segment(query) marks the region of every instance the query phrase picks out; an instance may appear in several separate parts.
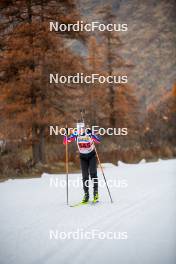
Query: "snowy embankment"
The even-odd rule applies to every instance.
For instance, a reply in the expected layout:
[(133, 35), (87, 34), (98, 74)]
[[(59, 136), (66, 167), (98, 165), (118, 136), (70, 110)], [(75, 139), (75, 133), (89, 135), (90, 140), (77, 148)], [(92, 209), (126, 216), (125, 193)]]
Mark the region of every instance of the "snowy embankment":
[[(103, 178), (99, 170), (99, 179), (101, 184), (100, 191), (100, 203), (96, 205), (87, 205), (73, 208), (69, 207), (65, 204), (66, 195), (64, 186), (65, 175), (55, 175), (43, 174), (42, 178), (21, 180), (10, 180), (6, 182), (0, 183), (0, 264), (46, 264), (60, 264), (64, 263), (81, 264), (96, 263), (107, 264), (127, 264), (172, 264), (176, 263), (176, 229), (175, 225), (176, 221), (176, 160), (170, 160), (151, 163), (142, 163), (135, 165), (127, 165), (120, 163), (119, 167), (103, 164), (104, 169), (108, 182), (111, 186), (111, 191), (114, 203), (110, 204), (106, 188), (103, 185)], [(79, 231), (84, 232), (93, 232), (93, 230), (106, 235), (110, 232), (113, 234), (118, 234), (118, 238), (114, 239), (100, 239), (100, 236), (93, 239), (62, 239), (55, 234), (58, 234)], [(69, 200), (70, 204), (74, 204), (82, 199), (82, 189), (79, 183), (81, 179), (81, 174), (70, 174)]]

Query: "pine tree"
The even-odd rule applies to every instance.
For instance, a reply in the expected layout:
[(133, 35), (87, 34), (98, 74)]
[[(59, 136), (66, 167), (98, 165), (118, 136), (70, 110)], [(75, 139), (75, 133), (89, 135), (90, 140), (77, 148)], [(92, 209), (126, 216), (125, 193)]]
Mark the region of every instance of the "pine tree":
[[(7, 23), (6, 27), (2, 29), (4, 38), (2, 58), (2, 63), (0, 67), (1, 75), (1, 86), (2, 91), (0, 100), (4, 102), (3, 113), (9, 119), (12, 126), (16, 124), (19, 129), (19, 137), (25, 134), (26, 137), (31, 139), (33, 158), (34, 163), (41, 162), (45, 163), (45, 154), (44, 145), (46, 127), (53, 122), (62, 122), (66, 106), (69, 107), (73, 101), (69, 102), (75, 93), (73, 84), (65, 90), (66, 86), (61, 84), (50, 86), (48, 78), (50, 72), (69, 73), (75, 72), (75, 69), (80, 69), (81, 61), (80, 56), (74, 54), (66, 45), (66, 38), (83, 40), (84, 37), (80, 34), (74, 32), (61, 34), (48, 32), (48, 24), (51, 19), (66, 23), (74, 21), (78, 19), (78, 15), (76, 10), (76, 6), (73, 1), (67, 1), (23, 0), (21, 1), (10, 1), (2, 6), (3, 16), (7, 19)], [(69, 9), (71, 15), (66, 15)]]
[[(89, 86), (89, 102), (90, 116), (91, 124), (97, 125), (100, 124), (105, 124), (109, 121), (108, 120), (106, 113), (108, 110), (107, 98), (106, 91), (106, 86), (103, 84), (97, 83), (95, 83)], [(87, 61), (88, 59), (88, 65), (89, 73), (92, 74), (97, 74), (104, 75), (103, 64), (103, 59), (102, 50), (100, 45), (95, 36), (90, 36), (88, 44), (88, 56)]]
[[(102, 68), (106, 76), (123, 75), (127, 75), (126, 73), (128, 68), (132, 66), (132, 65), (125, 62), (125, 61), (120, 54), (120, 50), (123, 45), (123, 44), (119, 36), (119, 33), (115, 31), (106, 31), (101, 33), (101, 37), (99, 33), (99, 36), (101, 40), (101, 51), (103, 58)], [(118, 119), (119, 117), (117, 111), (119, 109), (119, 105), (117, 105), (117, 100), (119, 101), (117, 97), (119, 93), (118, 88), (121, 91), (120, 87), (127, 90), (126, 91), (126, 95), (132, 90), (128, 88), (128, 85), (123, 85), (119, 84), (119, 85), (113, 83), (109, 83), (107, 87), (108, 94), (109, 114), (109, 122), (110, 126), (115, 127), (116, 125), (120, 123)], [(111, 5), (105, 5), (99, 13), (101, 16), (102, 21), (106, 24), (111, 24), (116, 23), (115, 18), (116, 20), (116, 17), (113, 13)]]

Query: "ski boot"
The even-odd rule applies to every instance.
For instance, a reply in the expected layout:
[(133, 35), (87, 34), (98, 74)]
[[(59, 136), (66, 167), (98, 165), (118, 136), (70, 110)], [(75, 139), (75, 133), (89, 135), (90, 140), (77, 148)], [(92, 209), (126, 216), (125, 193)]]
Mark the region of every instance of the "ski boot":
[(98, 193), (95, 193), (94, 196), (93, 203), (95, 203), (100, 202), (98, 201), (99, 197)]
[(87, 204), (89, 200), (89, 194), (87, 193), (86, 192), (81, 203), (82, 204)]

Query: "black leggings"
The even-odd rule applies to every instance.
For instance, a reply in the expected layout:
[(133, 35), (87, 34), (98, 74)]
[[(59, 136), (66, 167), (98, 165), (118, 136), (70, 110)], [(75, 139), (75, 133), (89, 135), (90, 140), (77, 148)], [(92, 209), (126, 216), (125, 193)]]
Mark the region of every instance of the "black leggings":
[(97, 169), (97, 165), (96, 154), (94, 150), (90, 153), (86, 154), (80, 154), (81, 167), (82, 171), (83, 188), (85, 193), (88, 194), (89, 192), (89, 173), (92, 181), (93, 179), (93, 182), (94, 196), (97, 192), (98, 194), (98, 184)]

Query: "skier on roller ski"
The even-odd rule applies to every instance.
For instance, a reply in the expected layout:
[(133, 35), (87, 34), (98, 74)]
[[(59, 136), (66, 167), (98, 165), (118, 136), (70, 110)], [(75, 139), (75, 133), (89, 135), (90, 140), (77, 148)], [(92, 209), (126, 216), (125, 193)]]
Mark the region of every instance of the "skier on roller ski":
[(82, 178), (84, 194), (81, 204), (87, 204), (89, 201), (89, 184), (88, 186), (89, 178), (89, 174), (93, 183), (93, 197), (94, 195), (93, 203), (97, 203), (99, 198), (98, 191), (98, 186), (97, 167), (97, 163), (95, 147), (94, 143), (100, 143), (100, 140), (98, 136), (92, 133), (91, 129), (85, 128), (84, 122), (80, 122), (78, 123), (77, 124), (77, 128), (75, 132), (70, 134), (68, 134), (68, 129), (67, 132), (67, 136), (64, 136), (64, 144), (71, 143), (69, 142), (76, 141), (77, 145), (80, 155), (80, 161), (82, 173)]

